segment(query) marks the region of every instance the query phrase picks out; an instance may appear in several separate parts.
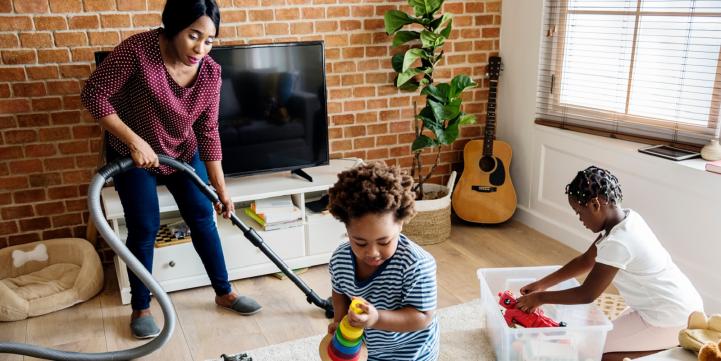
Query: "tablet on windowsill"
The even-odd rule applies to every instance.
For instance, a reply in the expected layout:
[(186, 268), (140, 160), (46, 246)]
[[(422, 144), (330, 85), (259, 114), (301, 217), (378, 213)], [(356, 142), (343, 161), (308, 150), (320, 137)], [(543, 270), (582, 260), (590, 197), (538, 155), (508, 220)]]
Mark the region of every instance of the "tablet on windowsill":
[(644, 153), (668, 159), (676, 161), (684, 160), (696, 157), (700, 155), (700, 153), (677, 148), (666, 145), (656, 145), (651, 147), (641, 148), (637, 151)]

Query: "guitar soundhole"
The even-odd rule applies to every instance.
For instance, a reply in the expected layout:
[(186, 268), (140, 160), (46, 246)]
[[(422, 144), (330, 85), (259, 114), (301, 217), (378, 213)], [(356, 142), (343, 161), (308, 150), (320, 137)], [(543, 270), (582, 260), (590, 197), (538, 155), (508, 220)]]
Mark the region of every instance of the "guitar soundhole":
[(494, 157), (488, 156), (483, 156), (479, 161), (479, 168), (484, 172), (490, 172), (495, 168), (496, 164)]

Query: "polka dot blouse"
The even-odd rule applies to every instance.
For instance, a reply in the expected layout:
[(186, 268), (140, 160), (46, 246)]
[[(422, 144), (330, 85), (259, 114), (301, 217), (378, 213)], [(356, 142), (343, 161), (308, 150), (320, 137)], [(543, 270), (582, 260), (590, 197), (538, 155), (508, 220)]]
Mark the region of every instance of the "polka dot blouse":
[[(186, 88), (178, 85), (168, 72), (161, 57), (159, 42), (161, 28), (134, 35), (119, 44), (103, 61), (87, 81), (81, 95), (82, 102), (96, 120), (116, 112), (125, 124), (149, 144), (156, 153), (163, 154), (188, 162), (197, 150), (203, 161), (221, 160), (222, 156), (218, 127), (218, 115), (221, 67), (207, 54), (202, 60), (196, 80)], [(109, 145), (121, 155), (130, 156), (129, 148), (114, 135), (108, 134)], [(158, 172), (169, 175), (174, 169), (162, 165)]]

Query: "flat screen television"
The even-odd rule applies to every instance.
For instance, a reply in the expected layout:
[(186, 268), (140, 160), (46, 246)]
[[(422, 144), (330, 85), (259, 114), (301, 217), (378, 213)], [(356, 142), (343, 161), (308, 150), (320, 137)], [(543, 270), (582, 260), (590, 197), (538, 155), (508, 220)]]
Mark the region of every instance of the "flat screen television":
[(329, 163), (329, 156), (324, 50), (323, 41), (303, 42), (214, 47), (209, 54), (222, 68), (222, 81), (219, 112), (219, 127), (223, 156), (222, 166), (226, 176), (233, 176), (272, 171), (295, 170)]

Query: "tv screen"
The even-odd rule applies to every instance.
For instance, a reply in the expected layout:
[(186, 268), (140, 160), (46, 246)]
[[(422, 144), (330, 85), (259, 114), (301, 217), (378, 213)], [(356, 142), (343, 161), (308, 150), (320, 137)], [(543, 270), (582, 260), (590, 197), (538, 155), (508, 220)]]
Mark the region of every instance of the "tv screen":
[(225, 174), (231, 176), (270, 171), (291, 170), (325, 164), (329, 161), (324, 51), (322, 42), (299, 42), (241, 46), (214, 47), (209, 54), (222, 68), (222, 81), (219, 114), (219, 127), (223, 156), (222, 166)]

